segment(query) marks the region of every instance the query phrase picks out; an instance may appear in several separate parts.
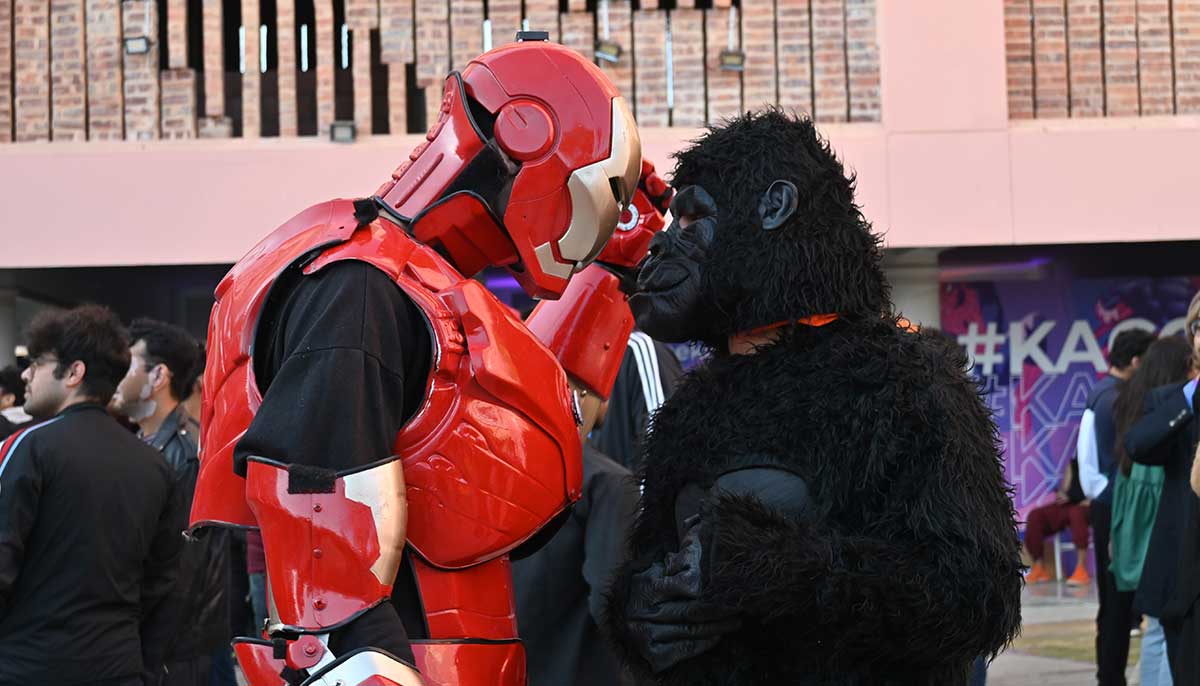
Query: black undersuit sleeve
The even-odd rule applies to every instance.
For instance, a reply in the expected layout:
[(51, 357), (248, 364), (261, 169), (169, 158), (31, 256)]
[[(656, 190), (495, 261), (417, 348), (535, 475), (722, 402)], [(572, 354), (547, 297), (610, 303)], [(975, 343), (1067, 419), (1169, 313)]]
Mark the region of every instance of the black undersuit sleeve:
[(421, 405), (430, 366), (432, 343), (427, 322), (413, 301), (385, 273), (361, 261), (333, 263), (313, 275), (296, 277), (264, 313), (253, 355), (257, 378), (264, 397), (254, 420), (235, 451), (236, 469), (244, 470), (245, 459), (253, 454), (281, 462), (339, 470), (365, 465), (391, 456), (396, 433)]

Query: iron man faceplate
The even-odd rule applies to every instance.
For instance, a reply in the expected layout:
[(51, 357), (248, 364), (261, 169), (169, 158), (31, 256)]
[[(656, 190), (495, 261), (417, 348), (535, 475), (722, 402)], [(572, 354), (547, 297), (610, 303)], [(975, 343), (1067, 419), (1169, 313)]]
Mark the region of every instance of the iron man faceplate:
[[(563, 371), (550, 351), (472, 276), (487, 265), (505, 266), (532, 296), (558, 297), (574, 275), (599, 255), (637, 188), (641, 166), (638, 134), (627, 105), (602, 72), (570, 50), (547, 42), (520, 42), (488, 52), (447, 78), (439, 117), (423, 142), (370, 200), (334, 200), (305, 210), (264, 239), (234, 267), (217, 288), (204, 388), (201, 470), (191, 517), (193, 529), (214, 524), (262, 529), (267, 566), (271, 641), (243, 640), (234, 643), (252, 686), (295, 684), (488, 686), (524, 684), (524, 652), (517, 637), (508, 556), (578, 498), (581, 474), (577, 413)], [(423, 405), (396, 437), (392, 456), (372, 456), (359, 468), (315, 478), (268, 455), (250, 457), (243, 475), (234, 470), (233, 452), (262, 401), (251, 358), (264, 304), (284, 273), (309, 275), (343, 259), (367, 262), (388, 275), (418, 305), (429, 325), (434, 353)], [(389, 597), (406, 546), (412, 559), (429, 638), (413, 642), (418, 671), (382, 651), (366, 650), (336, 657), (327, 649), (327, 635)]]
[(666, 225), (665, 217), (673, 192), (648, 161), (643, 161), (641, 175), (633, 203), (622, 213), (616, 231), (595, 262), (574, 278), (560, 299), (538, 303), (525, 324), (555, 355), (566, 372), (586, 389), (604, 399), (608, 399), (618, 373), (634, 322), (625, 291), (636, 286), (636, 269), (647, 253), (650, 240)]

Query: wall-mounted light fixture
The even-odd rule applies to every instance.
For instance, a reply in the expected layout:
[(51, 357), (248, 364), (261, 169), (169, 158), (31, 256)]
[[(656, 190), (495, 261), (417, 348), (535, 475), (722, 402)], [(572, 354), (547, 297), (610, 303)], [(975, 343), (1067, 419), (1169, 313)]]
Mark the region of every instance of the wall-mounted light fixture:
[(330, 141), (337, 143), (353, 143), (356, 138), (356, 124), (352, 121), (334, 121), (330, 127)]
[(137, 55), (149, 53), (151, 44), (149, 38), (144, 36), (125, 38), (123, 42), (125, 53), (131, 55)]

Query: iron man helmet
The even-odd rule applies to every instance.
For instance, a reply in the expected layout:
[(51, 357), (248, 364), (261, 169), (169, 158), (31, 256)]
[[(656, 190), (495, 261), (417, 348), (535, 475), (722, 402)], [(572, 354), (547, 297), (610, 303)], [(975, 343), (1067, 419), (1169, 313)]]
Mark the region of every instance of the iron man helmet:
[(630, 108), (610, 81), (597, 67), (564, 46), (540, 41), (524, 41), (494, 49), (471, 61), (462, 72), (448, 75), (439, 119), (410, 158), (376, 194), (387, 211), (409, 226), (415, 237), (440, 249), (467, 277), (489, 265), (506, 267), (531, 296), (554, 299), (563, 293), (571, 276), (596, 258), (612, 234), (623, 210), (631, 205), (641, 170), (641, 143)]

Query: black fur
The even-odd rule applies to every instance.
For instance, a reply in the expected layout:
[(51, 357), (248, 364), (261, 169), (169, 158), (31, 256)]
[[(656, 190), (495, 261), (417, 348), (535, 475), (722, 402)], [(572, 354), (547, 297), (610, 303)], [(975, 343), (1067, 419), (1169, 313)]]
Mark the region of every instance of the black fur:
[[(633, 560), (618, 572), (609, 603), (609, 630), (640, 683), (679, 686), (766, 684), (965, 684), (968, 667), (976, 656), (993, 655), (1009, 643), (1020, 627), (1021, 564), (1010, 490), (1004, 480), (995, 427), (959, 352), (936, 337), (898, 328), (879, 261), (878, 241), (853, 204), (852, 184), (809, 124), (774, 111), (736, 119), (679, 156), (676, 185), (701, 184), (718, 198), (721, 246), (705, 267), (707, 296), (729, 315), (714, 328), (727, 336), (752, 327), (811, 314), (837, 312), (842, 318), (824, 327), (788, 326), (777, 341), (746, 357), (717, 352), (707, 365), (691, 373), (657, 414), (643, 448), (644, 491), (640, 515), (631, 538)], [(779, 516), (751, 498), (724, 498), (704, 514), (721, 553), (708, 578), (711, 602), (741, 611), (743, 628), (724, 637), (716, 647), (655, 676), (640, 655), (625, 622), (625, 602), (632, 574), (679, 547), (673, 501), (688, 482), (707, 487), (723, 472), (762, 463), (764, 454), (803, 477), (811, 489), (815, 515), (804, 522)], [(793, 181), (801, 193), (800, 209), (791, 226), (767, 233), (753, 225), (759, 195), (776, 177)]]

